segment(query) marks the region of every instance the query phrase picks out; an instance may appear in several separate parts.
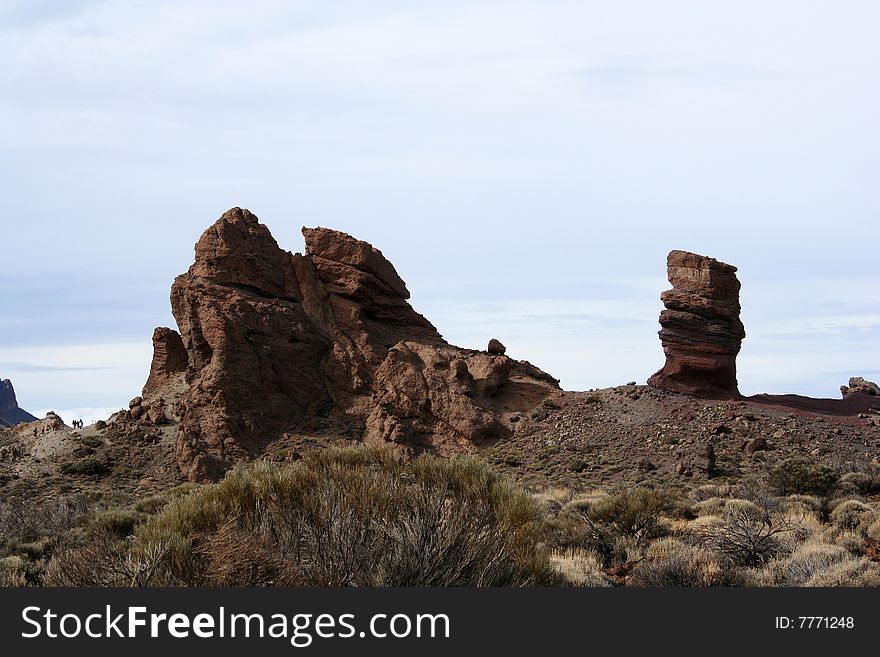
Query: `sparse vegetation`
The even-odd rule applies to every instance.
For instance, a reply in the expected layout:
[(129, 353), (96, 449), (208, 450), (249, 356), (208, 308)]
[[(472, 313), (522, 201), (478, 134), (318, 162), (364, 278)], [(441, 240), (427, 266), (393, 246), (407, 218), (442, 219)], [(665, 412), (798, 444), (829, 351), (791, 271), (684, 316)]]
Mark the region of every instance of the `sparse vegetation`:
[(105, 474), (108, 470), (107, 465), (94, 458), (84, 458), (74, 462), (63, 463), (60, 469), (62, 474), (69, 475), (94, 476), (99, 476)]

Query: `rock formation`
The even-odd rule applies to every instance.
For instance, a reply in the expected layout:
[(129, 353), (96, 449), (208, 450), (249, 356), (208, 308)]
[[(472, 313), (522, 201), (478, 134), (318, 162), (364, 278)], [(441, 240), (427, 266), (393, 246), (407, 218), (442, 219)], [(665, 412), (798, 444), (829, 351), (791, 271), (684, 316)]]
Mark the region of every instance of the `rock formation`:
[(177, 455), (181, 470), (193, 480), (215, 479), (235, 462), (259, 457), (279, 436), (300, 431), (319, 417), (370, 443), (393, 443), (400, 452), (410, 454), (425, 450), (449, 453), (472, 449), (474, 444), (506, 437), (511, 432), (507, 417), (531, 408), (558, 389), (558, 381), (526, 362), (515, 361), (504, 355), (461, 349), (448, 344), (431, 323), (408, 305), (409, 293), (403, 280), (379, 250), (346, 234), (324, 228), (303, 229), (305, 254), (293, 254), (280, 248), (265, 226), (247, 210), (233, 207), (205, 232), (195, 246), (195, 264), (172, 285), (171, 302), (185, 356), (179, 351), (173, 331), (159, 329), (154, 337), (155, 354), (145, 393), (152, 392), (186, 362), (186, 389), (180, 396), (174, 413), (179, 417)]
[(856, 393), (861, 393), (873, 396), (880, 396), (880, 386), (874, 382), (866, 380), (862, 377), (851, 377), (848, 382), (848, 386), (840, 386), (841, 395), (845, 398)]
[(153, 356), (149, 376), (141, 395), (148, 396), (158, 391), (170, 382), (175, 376), (186, 372), (188, 360), (187, 353), (180, 336), (176, 331), (165, 327), (159, 327), (154, 330), (152, 339), (153, 347)]
[(731, 399), (739, 397), (735, 360), (746, 332), (739, 318), (740, 311), (739, 296), (740, 284), (735, 274), (737, 268), (711, 258), (675, 249), (669, 253), (667, 261), (668, 279), (673, 287), (660, 295), (665, 308), (660, 315), (661, 330), (659, 334), (666, 358), (665, 366), (647, 381), (650, 386), (703, 398)]
[(10, 379), (0, 380), (0, 422), (9, 427), (15, 426), (21, 423), (33, 421), (37, 418), (19, 407), (17, 401), (14, 389)]

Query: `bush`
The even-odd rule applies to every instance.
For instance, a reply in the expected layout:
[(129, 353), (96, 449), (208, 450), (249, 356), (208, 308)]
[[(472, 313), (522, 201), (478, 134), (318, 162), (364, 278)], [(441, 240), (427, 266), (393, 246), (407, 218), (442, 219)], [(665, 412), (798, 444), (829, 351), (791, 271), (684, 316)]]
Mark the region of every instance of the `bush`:
[[(280, 585), (348, 586), (449, 586), (525, 585), (555, 581), (546, 554), (540, 546), (544, 527), (537, 504), (525, 493), (472, 458), (441, 459), (423, 456), (408, 464), (399, 463), (390, 452), (364, 447), (309, 452), (301, 461), (281, 466), (264, 462), (231, 471), (221, 483), (202, 487), (169, 503), (157, 514), (135, 528), (135, 539), (128, 544), (106, 531), (102, 539), (54, 560), (52, 566), (52, 582), (100, 580), (119, 584), (129, 578), (152, 585), (241, 586)], [(82, 567), (82, 561), (103, 561), (103, 567), (96, 570)]]
[(108, 587), (145, 586), (152, 580), (161, 560), (167, 552), (167, 545), (158, 545), (140, 550), (136, 554), (131, 551), (129, 542), (122, 539), (106, 527), (94, 526), (68, 539), (65, 544), (57, 548), (46, 569), (44, 584), (48, 586), (79, 587)]
[(855, 500), (847, 500), (836, 505), (831, 512), (830, 517), (832, 523), (837, 529), (847, 531), (857, 531), (866, 529), (869, 524), (876, 518), (876, 514), (872, 508), (862, 502)]
[(100, 476), (108, 471), (107, 465), (94, 458), (85, 458), (75, 462), (69, 462), (62, 464), (60, 470), (62, 474), (69, 475)]
[(5, 556), (11, 547), (23, 543), (31, 543), (57, 534), (82, 523), (90, 512), (90, 505), (87, 499), (81, 496), (71, 496), (40, 503), (25, 503), (20, 500), (14, 500), (4, 503), (0, 502), (0, 557)]
[(130, 509), (111, 509), (98, 513), (91, 521), (92, 525), (105, 529), (112, 534), (118, 537), (123, 538), (132, 534), (136, 526), (146, 518), (146, 515)]
[(768, 484), (781, 495), (803, 494), (808, 495), (814, 495), (825, 498), (829, 497), (838, 484), (839, 476), (836, 470), (824, 465), (814, 463), (802, 457), (791, 457), (768, 470)]
[(880, 565), (865, 559), (852, 559), (836, 563), (823, 570), (818, 571), (808, 579), (803, 585), (809, 587), (875, 587), (880, 586)]
[(583, 550), (567, 550), (565, 551), (556, 551), (550, 554), (550, 565), (561, 577), (564, 584), (571, 586), (586, 587), (608, 587), (613, 586), (612, 580), (603, 572), (600, 558), (596, 554)]
[(634, 538), (640, 543), (663, 534), (660, 519), (663, 514), (669, 512), (674, 506), (674, 501), (668, 493), (650, 488), (635, 488), (610, 495), (595, 502), (586, 513), (586, 519), (591, 525), (603, 527), (614, 535)]
[(880, 517), (867, 527), (866, 531), (867, 537), (876, 542), (880, 544)]
[(801, 545), (789, 557), (768, 563), (762, 572), (760, 578), (762, 584), (773, 586), (802, 586), (813, 577), (837, 564), (851, 560), (850, 554), (843, 548), (814, 540), (810, 540)]
[(99, 438), (91, 436), (85, 436), (80, 439), (80, 443), (85, 446), (91, 448), (97, 448), (104, 444)]
[(704, 545), (726, 557), (735, 564), (752, 567), (757, 566), (777, 556), (782, 549), (777, 537), (781, 533), (792, 531), (795, 527), (784, 520), (775, 519), (765, 510), (752, 503), (747, 503), (727, 506), (721, 516), (698, 529), (698, 535)]
[(663, 558), (642, 561), (632, 571), (627, 581), (628, 586), (649, 587), (701, 587), (744, 586), (748, 584), (746, 574), (707, 551), (697, 548), (688, 548)]

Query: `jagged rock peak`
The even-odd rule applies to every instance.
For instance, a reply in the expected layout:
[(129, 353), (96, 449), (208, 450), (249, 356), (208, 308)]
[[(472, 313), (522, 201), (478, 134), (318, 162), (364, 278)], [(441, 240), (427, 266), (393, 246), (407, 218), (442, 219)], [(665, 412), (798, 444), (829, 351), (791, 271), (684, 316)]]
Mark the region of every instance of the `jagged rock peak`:
[(404, 299), (411, 298), (405, 282), (401, 279), (393, 265), (383, 256), (382, 252), (371, 245), (342, 232), (322, 227), (312, 228), (302, 227), (302, 233), (305, 240), (306, 254), (314, 260), (318, 259), (352, 267), (374, 276), (394, 293)]
[(143, 388), (142, 396), (148, 396), (160, 390), (176, 376), (186, 372), (188, 361), (187, 353), (180, 335), (175, 331), (166, 327), (157, 327), (154, 331), (152, 339), (153, 353), (149, 376)]
[(745, 336), (744, 328), (739, 318), (740, 312), (739, 294), (740, 283), (736, 276), (737, 268), (709, 257), (674, 249), (669, 254), (667, 260), (668, 281), (674, 286), (660, 295), (665, 308), (660, 315), (661, 330), (659, 334), (666, 358), (665, 366), (648, 380), (650, 386), (700, 397), (724, 399), (739, 397), (735, 360)]
[(408, 304), (409, 293), (402, 278), (378, 249), (345, 233), (325, 228), (303, 228), (305, 254), (292, 254), (280, 248), (270, 233), (248, 210), (233, 207), (205, 232), (195, 246), (195, 263), (174, 281), (170, 299), (185, 356), (179, 353), (174, 331), (163, 329), (154, 336), (154, 360), (145, 394), (186, 363), (185, 388), (175, 406), (178, 417), (177, 459), (182, 471), (193, 480), (215, 479), (237, 461), (258, 458), (279, 447), (279, 440), (321, 420), (369, 443), (390, 443), (404, 455), (426, 450), (448, 453), (472, 449), (475, 443), (502, 439), (511, 433), (510, 415), (527, 410), (558, 389), (558, 381), (526, 362), (516, 362), (504, 355), (461, 349), (446, 343), (433, 325)]
[(6, 426), (14, 426), (21, 423), (33, 421), (37, 418), (19, 407), (12, 382), (8, 379), (0, 380), (0, 419)]

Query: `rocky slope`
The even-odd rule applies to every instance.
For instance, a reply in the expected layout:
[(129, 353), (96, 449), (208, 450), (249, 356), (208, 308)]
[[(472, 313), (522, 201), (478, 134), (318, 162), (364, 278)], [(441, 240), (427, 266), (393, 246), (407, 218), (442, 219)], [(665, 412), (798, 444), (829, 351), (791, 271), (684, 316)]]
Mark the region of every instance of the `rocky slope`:
[(322, 418), (340, 433), (372, 443), (389, 443), (404, 454), (428, 450), (443, 454), (472, 449), (512, 435), (511, 416), (529, 409), (559, 388), (556, 380), (533, 366), (498, 353), (462, 349), (448, 344), (430, 322), (410, 307), (407, 286), (379, 250), (346, 234), (324, 228), (304, 229), (306, 254), (293, 254), (280, 248), (268, 230), (251, 212), (233, 207), (205, 232), (195, 246), (195, 263), (174, 282), (171, 294), (172, 310), (180, 331), (180, 343), (171, 329), (156, 329), (153, 365), (144, 393), (161, 398), (163, 383), (185, 367), (186, 387), (174, 412), (180, 417), (176, 454), (182, 471), (193, 480), (215, 479), (235, 462), (260, 457), (277, 442)]
[(19, 408), (12, 383), (9, 379), (0, 380), (0, 426), (12, 427), (24, 422), (30, 422), (36, 420), (36, 417), (24, 410)]
[(740, 319), (739, 282), (735, 274), (736, 267), (711, 258), (684, 251), (675, 250), (669, 253), (667, 261), (668, 278), (673, 288), (662, 293), (661, 299), (665, 306), (660, 316), (661, 329), (659, 333), (666, 359), (665, 366), (647, 381), (653, 387), (710, 399), (731, 399), (739, 397), (736, 375), (736, 357), (746, 333)]

